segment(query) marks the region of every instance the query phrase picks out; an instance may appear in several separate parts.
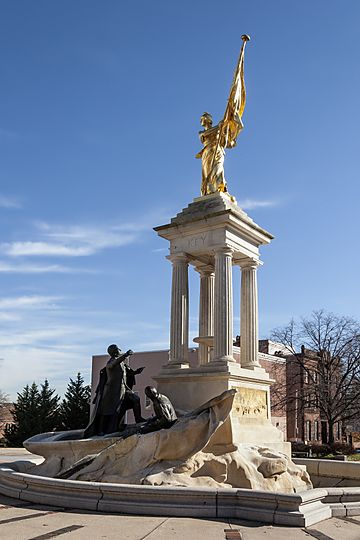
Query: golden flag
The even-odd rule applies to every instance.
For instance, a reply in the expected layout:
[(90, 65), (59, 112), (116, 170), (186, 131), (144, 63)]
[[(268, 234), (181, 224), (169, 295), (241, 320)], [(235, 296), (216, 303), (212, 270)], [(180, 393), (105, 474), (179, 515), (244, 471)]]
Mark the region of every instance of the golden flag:
[(241, 120), (243, 112), (245, 108), (246, 98), (246, 92), (244, 76), (244, 61), (245, 45), (250, 39), (248, 35), (242, 35), (243, 43), (240, 53), (239, 60), (235, 72), (223, 121), (222, 131), (224, 136), (224, 147), (231, 148), (235, 146), (237, 137), (243, 128), (242, 120)]

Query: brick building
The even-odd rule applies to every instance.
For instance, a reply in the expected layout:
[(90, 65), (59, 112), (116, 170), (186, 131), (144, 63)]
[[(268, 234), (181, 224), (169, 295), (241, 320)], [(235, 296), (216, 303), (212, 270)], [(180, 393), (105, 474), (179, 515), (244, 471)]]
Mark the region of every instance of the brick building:
[(11, 403), (5, 403), (7, 404), (0, 405), (0, 445), (4, 435), (4, 431), (7, 424), (12, 424), (13, 422), (13, 413), (12, 415), (13, 404)]
[[(278, 352), (286, 359), (286, 392), (287, 441), (302, 442), (314, 444), (327, 444), (329, 440), (329, 429), (327, 420), (322, 418), (319, 406), (319, 397), (315, 387), (319, 384), (318, 375), (318, 366), (319, 358), (315, 352), (302, 347), (301, 352), (295, 356), (285, 352), (283, 350)], [(340, 422), (336, 422), (334, 429), (334, 435), (335, 441), (342, 441), (342, 426)]]

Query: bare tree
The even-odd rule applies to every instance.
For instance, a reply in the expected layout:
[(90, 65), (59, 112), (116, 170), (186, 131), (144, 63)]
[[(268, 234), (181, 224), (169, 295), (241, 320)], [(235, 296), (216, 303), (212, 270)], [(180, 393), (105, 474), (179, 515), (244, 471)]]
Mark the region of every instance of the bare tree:
[[(2, 438), (4, 429), (5, 429), (6, 424), (9, 420), (9, 396), (4, 392), (0, 389), (0, 439)], [(11, 415), (10, 413), (10, 417), (11, 419)]]
[(0, 389), (0, 408), (8, 403), (9, 403), (9, 398), (8, 394), (7, 394)]
[[(272, 339), (280, 343), (285, 347), (287, 354), (291, 355), (290, 360), (300, 367), (299, 371), (293, 370), (294, 376), (287, 377), (287, 406), (292, 407), (304, 408), (314, 402), (319, 410), (321, 418), (327, 421), (329, 430), (329, 444), (334, 445), (334, 427), (337, 422), (347, 421), (359, 415), (360, 411), (360, 326), (358, 322), (350, 317), (341, 316), (321, 310), (313, 312), (309, 318), (303, 318), (298, 322), (292, 320), (284, 327), (273, 330)], [(297, 377), (305, 377), (308, 384), (302, 386), (304, 390), (299, 394)]]

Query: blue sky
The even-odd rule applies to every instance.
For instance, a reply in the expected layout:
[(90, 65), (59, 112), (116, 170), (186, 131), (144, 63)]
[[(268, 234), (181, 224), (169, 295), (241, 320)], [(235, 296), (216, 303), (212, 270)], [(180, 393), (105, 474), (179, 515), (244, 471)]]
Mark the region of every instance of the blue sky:
[[(262, 250), (264, 265), (259, 272), (260, 334), (265, 338), (274, 327), (319, 308), (358, 317), (359, 251), (357, 247), (359, 204), (359, 99), (360, 5), (358, 0), (290, 2), (286, 0), (223, 1), (96, 1), (0, 0), (0, 222), (1, 226), (0, 263), (0, 388), (13, 396), (27, 383), (48, 378), (60, 393), (79, 369), (89, 379), (91, 354), (102, 354), (110, 342), (117, 342), (123, 349), (146, 350), (168, 348), (168, 335), (171, 267), (165, 257), (168, 245), (151, 228), (164, 223), (199, 195), (201, 163), (193, 157), (199, 150), (199, 117), (206, 109), (218, 120), (223, 114), (243, 32), (253, 38), (247, 46), (245, 68), (248, 101), (243, 118), (245, 126), (236, 149), (227, 152), (225, 170), (230, 191), (256, 222), (275, 235), (273, 243)], [(191, 270), (191, 336), (197, 335), (198, 279)], [(234, 270), (235, 334), (239, 332), (239, 274)]]

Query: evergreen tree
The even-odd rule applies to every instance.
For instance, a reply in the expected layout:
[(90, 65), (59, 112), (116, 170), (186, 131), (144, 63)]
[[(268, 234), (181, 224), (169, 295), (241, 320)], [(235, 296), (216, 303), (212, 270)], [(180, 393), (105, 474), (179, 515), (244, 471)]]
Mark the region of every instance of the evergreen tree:
[(39, 421), (38, 432), (42, 433), (50, 431), (54, 431), (58, 426), (59, 422), (59, 415), (60, 411), (59, 404), (60, 397), (55, 393), (55, 389), (51, 389), (49, 383), (47, 379), (43, 382), (45, 383), (41, 384), (41, 389), (39, 397)]
[(38, 425), (39, 425), (39, 400), (40, 396), (38, 388), (35, 382), (30, 386), (26, 385), (22, 392), (17, 394), (17, 401), (14, 405), (13, 415), (15, 424), (7, 425), (4, 431), (6, 441), (8, 446), (22, 446), (23, 441), (35, 434), (40, 432)]
[(90, 387), (84, 385), (84, 379), (79, 372), (75, 380), (70, 379), (60, 410), (60, 416), (62, 429), (72, 430), (85, 428), (89, 421), (90, 407)]
[(41, 386), (41, 391), (34, 381), (31, 386), (26, 385), (22, 391), (17, 394), (17, 400), (14, 406), (13, 416), (15, 424), (7, 425), (4, 432), (7, 445), (16, 447), (21, 446), (24, 440), (36, 434), (56, 429), (58, 424), (59, 412), (59, 397), (55, 394), (55, 390), (50, 388), (48, 381), (46, 379)]

